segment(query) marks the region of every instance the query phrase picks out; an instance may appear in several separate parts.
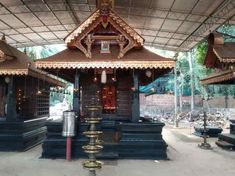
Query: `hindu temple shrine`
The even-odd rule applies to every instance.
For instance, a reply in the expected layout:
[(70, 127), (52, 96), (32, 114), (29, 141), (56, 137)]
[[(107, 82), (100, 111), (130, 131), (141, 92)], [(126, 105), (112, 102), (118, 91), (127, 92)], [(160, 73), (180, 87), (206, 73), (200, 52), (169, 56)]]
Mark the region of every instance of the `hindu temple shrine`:
[[(202, 84), (205, 86), (218, 84), (231, 85), (235, 83), (235, 72), (234, 68), (235, 64), (235, 55), (234, 50), (235, 46), (235, 42), (227, 42), (221, 34), (214, 32), (215, 33), (210, 33), (207, 39), (208, 43), (208, 49), (204, 64), (207, 67), (216, 69), (216, 72), (201, 80)], [(225, 149), (234, 149), (235, 143), (235, 128), (234, 119), (230, 119), (231, 124), (230, 125), (230, 131), (229, 133), (219, 134), (219, 137), (217, 142), (216, 140), (216, 144), (221, 147)]]
[(64, 86), (64, 83), (58, 80), (54, 77), (43, 71), (36, 69), (35, 64), (26, 54), (9, 45), (3, 36), (2, 40), (0, 40), (0, 134), (0, 151), (23, 151), (41, 143), (45, 139), (46, 130), (45, 123), (49, 115), (49, 93), (50, 87), (59, 86)]
[[(87, 141), (83, 134), (88, 125), (84, 120), (88, 114), (87, 107), (94, 98), (97, 104), (100, 108), (99, 116), (103, 118), (99, 129), (103, 131), (102, 137), (104, 148), (98, 157), (103, 158), (150, 158), (167, 159), (166, 153), (167, 145), (163, 139), (161, 134), (164, 124), (160, 122), (145, 121), (140, 116), (139, 90), (139, 86), (148, 84), (162, 75), (171, 71), (175, 64), (175, 60), (162, 57), (144, 48), (144, 38), (140, 35), (120, 17), (113, 9), (113, 4), (105, 1), (98, 4), (97, 9), (84, 21), (68, 35), (64, 39), (67, 49), (47, 58), (44, 58), (36, 61), (36, 67), (45, 70), (51, 74), (58, 75), (62, 78), (74, 84), (73, 110), (76, 111), (78, 118), (77, 125), (77, 134), (72, 141), (72, 157), (82, 157), (87, 156), (81, 148)], [(65, 138), (61, 137), (62, 125), (62, 121), (47, 122), (47, 137), (43, 144), (43, 148), (42, 157), (50, 158), (65, 157)]]

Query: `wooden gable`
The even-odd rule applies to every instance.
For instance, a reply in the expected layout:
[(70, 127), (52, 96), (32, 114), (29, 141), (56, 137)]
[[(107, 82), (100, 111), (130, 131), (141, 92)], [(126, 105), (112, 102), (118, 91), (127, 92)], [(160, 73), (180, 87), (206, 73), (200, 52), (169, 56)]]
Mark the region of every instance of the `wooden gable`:
[(98, 9), (94, 12), (83, 22), (65, 38), (65, 42), (69, 48), (78, 48), (84, 53), (86, 57), (91, 58), (92, 56), (91, 49), (92, 45), (99, 43), (101, 41), (108, 41), (112, 44), (117, 44), (120, 48), (120, 52), (118, 58), (122, 58), (130, 49), (134, 48), (138, 48), (142, 47), (144, 43), (144, 39), (132, 28), (120, 17), (112, 10), (110, 4), (101, 4)]

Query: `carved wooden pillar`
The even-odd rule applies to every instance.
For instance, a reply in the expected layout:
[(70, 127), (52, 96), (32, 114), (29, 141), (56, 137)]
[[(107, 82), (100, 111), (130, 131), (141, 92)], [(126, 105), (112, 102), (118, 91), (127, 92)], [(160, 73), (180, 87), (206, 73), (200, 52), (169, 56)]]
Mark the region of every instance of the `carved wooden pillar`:
[(125, 43), (126, 43), (125, 40), (124, 36), (120, 35), (119, 36), (118, 41), (117, 39), (120, 49), (119, 53), (118, 58), (122, 58), (124, 56), (123, 51)]
[(87, 54), (88, 58), (90, 58), (92, 57), (91, 54), (92, 56), (91, 52), (91, 48), (92, 44), (94, 41), (94, 39), (92, 39), (92, 35), (88, 35), (85, 41), (85, 42), (87, 46)]
[(10, 80), (9, 84), (8, 82), (8, 86), (7, 103), (7, 109), (6, 120), (9, 121), (15, 121), (17, 117), (16, 106), (16, 80), (13, 76)]
[(140, 115), (140, 111), (139, 96), (139, 77), (137, 72), (135, 71), (134, 70), (133, 77), (133, 96), (132, 111), (132, 122), (138, 122)]
[(80, 72), (79, 74), (78, 70), (76, 70), (74, 82), (74, 87), (73, 102), (73, 110), (76, 111), (78, 116), (80, 116)]

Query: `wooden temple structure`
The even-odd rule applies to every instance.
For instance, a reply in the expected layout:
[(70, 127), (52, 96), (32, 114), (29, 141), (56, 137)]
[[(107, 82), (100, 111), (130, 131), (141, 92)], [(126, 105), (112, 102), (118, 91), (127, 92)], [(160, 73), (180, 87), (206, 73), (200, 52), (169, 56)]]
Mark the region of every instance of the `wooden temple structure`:
[(35, 63), (25, 54), (7, 44), (4, 35), (1, 41), (0, 39), (0, 151), (23, 151), (40, 143), (44, 140), (46, 131), (45, 122), (49, 115), (49, 87), (56, 85), (63, 86), (65, 85), (45, 72), (35, 68)]
[[(206, 86), (206, 85), (215, 84), (231, 84), (235, 85), (235, 42), (226, 42), (225, 43), (224, 38), (221, 34), (217, 33), (211, 33), (208, 37), (208, 49), (204, 64), (206, 67), (215, 69), (215, 73), (212, 74), (202, 80), (201, 81), (202, 84)], [(231, 120), (230, 129), (230, 133), (228, 134), (219, 134), (219, 140), (215, 143), (219, 146), (223, 148), (231, 149), (235, 150), (235, 119)]]
[[(113, 11), (113, 5), (111, 1), (98, 1), (98, 7), (93, 13), (64, 39), (67, 46), (67, 49), (47, 58), (36, 60), (36, 67), (47, 71), (53, 74), (59, 73), (59, 76), (66, 80), (74, 83), (74, 89), (73, 110), (77, 112), (79, 118), (77, 126), (77, 136), (73, 138), (72, 145), (72, 157), (82, 157), (87, 155), (83, 151), (82, 147), (87, 141), (83, 134), (87, 129), (87, 124), (84, 120), (87, 114), (87, 105), (91, 104), (92, 99), (95, 97), (96, 103), (100, 108), (99, 116), (103, 119), (99, 128), (103, 131), (102, 139), (104, 142), (104, 148), (99, 157), (106, 158), (150, 158), (167, 159), (166, 153), (167, 145), (163, 139), (161, 134), (164, 124), (160, 122), (154, 123), (141, 121), (140, 115), (139, 92), (139, 86), (148, 84), (160, 76), (170, 71), (175, 65), (175, 61), (171, 59), (162, 57), (144, 48), (144, 39), (120, 17)], [(48, 131), (47, 137), (43, 144), (43, 150), (42, 157), (50, 158), (65, 157), (65, 149), (66, 139), (61, 136), (62, 128), (62, 121), (46, 123)]]

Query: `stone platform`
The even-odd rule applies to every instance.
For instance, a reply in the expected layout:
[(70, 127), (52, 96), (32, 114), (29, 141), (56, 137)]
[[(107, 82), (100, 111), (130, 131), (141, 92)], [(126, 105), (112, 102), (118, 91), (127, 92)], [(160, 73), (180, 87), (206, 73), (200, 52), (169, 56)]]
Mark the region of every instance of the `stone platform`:
[(30, 120), (24, 121), (16, 121), (12, 122), (4, 121), (0, 121), (0, 151), (24, 151), (33, 147), (41, 143), (45, 138), (46, 130), (45, 123), (47, 118), (39, 118), (37, 119)]
[[(167, 159), (166, 150), (167, 146), (161, 135), (163, 123), (111, 123), (103, 122), (99, 128), (104, 132), (103, 138), (104, 142), (102, 151), (97, 156), (97, 158), (102, 159), (134, 158), (145, 159)], [(66, 148), (66, 138), (61, 136), (62, 130), (62, 122), (49, 122), (46, 124), (47, 128), (47, 135), (46, 139), (43, 143), (42, 148), (42, 158), (65, 158)], [(82, 146), (87, 144), (88, 140), (82, 133), (87, 130), (88, 126), (86, 123), (81, 123), (78, 128), (76, 137), (72, 137), (72, 158), (87, 158), (87, 154), (84, 153)], [(107, 124), (113, 124), (109, 126)]]
[(231, 121), (230, 128), (230, 133), (228, 134), (221, 134), (217, 137), (219, 137), (218, 141), (216, 141), (216, 144), (220, 147), (224, 149), (233, 150), (235, 150), (235, 120), (229, 120)]
[[(213, 127), (207, 126), (207, 136), (212, 137), (218, 137), (218, 135), (224, 130), (221, 128), (217, 127)], [(204, 133), (204, 128), (201, 126), (197, 127), (194, 127), (195, 132), (193, 133), (194, 135), (202, 137)]]
[[(191, 134), (189, 128), (177, 129), (167, 125), (163, 130), (163, 135), (168, 145), (167, 153), (168, 153), (169, 160), (143, 160), (133, 159), (105, 160), (101, 160), (104, 163), (103, 168), (97, 171), (97, 176), (153, 176), (157, 175), (164, 176), (234, 176), (235, 174), (234, 164), (235, 160), (235, 152), (224, 150), (215, 145), (216, 138), (210, 138), (209, 141), (212, 146), (213, 150), (204, 151), (197, 146), (202, 141), (201, 138)], [(40, 158), (42, 150), (41, 146), (38, 146), (26, 152), (0, 152), (0, 163), (1, 167), (0, 172), (0, 176), (78, 176), (89, 176), (88, 170), (83, 168), (84, 159), (73, 159), (70, 163), (63, 159), (46, 159)]]

